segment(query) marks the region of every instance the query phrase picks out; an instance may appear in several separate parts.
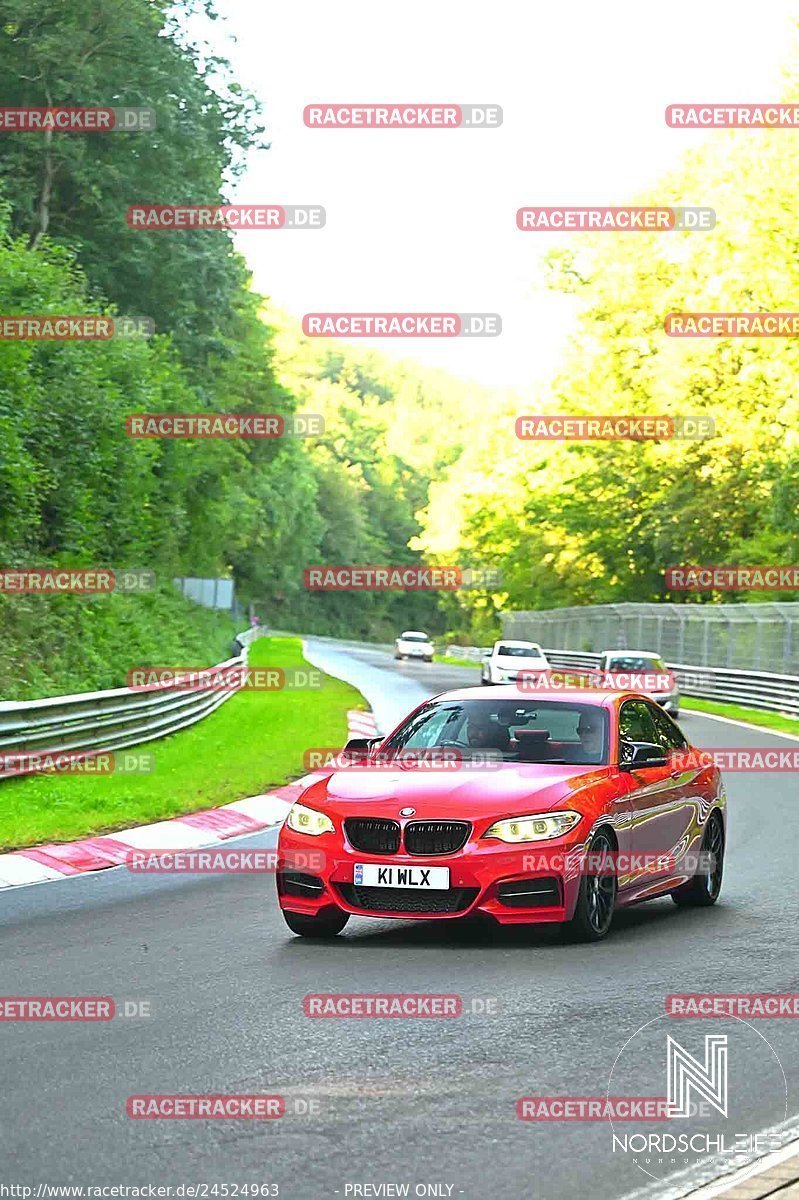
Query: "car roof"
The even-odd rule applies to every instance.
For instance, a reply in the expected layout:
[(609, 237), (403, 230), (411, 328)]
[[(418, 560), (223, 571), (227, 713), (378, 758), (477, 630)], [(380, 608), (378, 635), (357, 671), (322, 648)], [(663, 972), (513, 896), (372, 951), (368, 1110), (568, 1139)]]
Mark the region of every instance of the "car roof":
[(436, 701), (501, 700), (524, 700), (536, 698), (550, 702), (578, 702), (599, 707), (605, 706), (616, 699), (633, 697), (647, 700), (650, 698), (638, 691), (623, 692), (609, 689), (586, 689), (578, 688), (559, 690), (553, 694), (540, 691), (521, 692), (514, 684), (493, 686), (487, 695), (485, 688), (476, 686), (444, 692), (429, 698)]
[(398, 636), (401, 638), (411, 635), (415, 636), (419, 636), (427, 638), (429, 636), (422, 631), (414, 630), (407, 630), (403, 632)]
[(515, 647), (534, 647), (541, 649), (540, 643), (530, 641), (501, 638), (494, 643), (495, 646), (504, 645)]
[(600, 653), (604, 656), (633, 657), (643, 657), (662, 658), (662, 653), (658, 651), (635, 649), (616, 649), (612, 650), (605, 650)]

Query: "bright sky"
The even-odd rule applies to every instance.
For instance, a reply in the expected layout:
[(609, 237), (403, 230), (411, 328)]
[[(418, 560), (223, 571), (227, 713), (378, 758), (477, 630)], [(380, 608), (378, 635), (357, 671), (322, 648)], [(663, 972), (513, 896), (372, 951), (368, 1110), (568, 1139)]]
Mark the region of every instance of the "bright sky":
[[(543, 2), (452, 0), (344, 0), (278, 4), (271, 0), (218, 0), (226, 32), (238, 41), (217, 43), (234, 64), (239, 80), (263, 99), (272, 149), (253, 154), (235, 199), (249, 203), (322, 204), (328, 212), (324, 230), (259, 232), (238, 235), (238, 244), (253, 270), (255, 287), (291, 313), (355, 311), (500, 312), (505, 328), (498, 338), (357, 340), (371, 346), (490, 384), (523, 386), (546, 377), (553, 368), (574, 314), (569, 301), (545, 289), (539, 257), (556, 243), (556, 235), (516, 231), (515, 211), (525, 205), (625, 204), (656, 181), (689, 147), (711, 135), (667, 128), (664, 107), (673, 102), (758, 102), (779, 99), (780, 71), (788, 55), (799, 0), (707, 0), (675, 6), (631, 0), (562, 0)], [(505, 123), (494, 130), (307, 129), (302, 122), (305, 104), (381, 102), (499, 103)], [(688, 202), (712, 205), (712, 197), (699, 196)]]

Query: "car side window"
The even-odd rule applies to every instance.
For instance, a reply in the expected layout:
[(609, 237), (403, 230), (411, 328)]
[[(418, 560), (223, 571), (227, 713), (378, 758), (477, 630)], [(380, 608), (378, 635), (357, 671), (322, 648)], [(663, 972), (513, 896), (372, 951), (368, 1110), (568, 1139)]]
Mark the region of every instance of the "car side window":
[(619, 717), (619, 762), (624, 765), (630, 762), (632, 754), (631, 744), (637, 742), (645, 742), (661, 744), (660, 738), (648, 705), (645, 701), (629, 700), (622, 705)]
[(649, 706), (652, 719), (656, 727), (659, 743), (667, 752), (676, 749), (686, 749), (688, 744), (686, 739), (674, 723), (659, 706)]

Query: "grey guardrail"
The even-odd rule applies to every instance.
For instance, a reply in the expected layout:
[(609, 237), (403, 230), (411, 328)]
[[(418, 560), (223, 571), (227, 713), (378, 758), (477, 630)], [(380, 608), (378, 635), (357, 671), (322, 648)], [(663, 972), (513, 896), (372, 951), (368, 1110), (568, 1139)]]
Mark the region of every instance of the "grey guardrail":
[[(118, 750), (160, 738), (188, 727), (213, 712), (229, 699), (237, 689), (218, 689), (210, 680), (207, 687), (197, 686), (188, 689), (177, 684), (165, 684), (152, 691), (122, 688), (21, 702), (0, 702), (0, 776), (25, 774), (37, 768), (22, 761), (6, 769), (10, 756), (25, 758), (30, 755), (72, 755), (78, 758), (98, 752)], [(244, 652), (210, 668), (211, 672), (226, 671), (247, 665), (248, 646), (264, 633), (259, 627), (237, 635)]]
[(490, 652), (491, 647), (477, 647), (469, 646), (449, 645), (444, 650), (444, 655), (448, 657), (453, 657), (463, 659), (468, 661), (481, 662), (484, 655)]
[[(799, 677), (784, 674), (672, 663), (667, 663), (668, 670), (674, 671), (682, 693), (687, 696), (738, 704), (742, 706), (776, 712), (799, 717)], [(588, 669), (600, 666), (601, 655), (595, 653), (544, 648), (544, 652), (551, 665), (560, 668), (579, 668)], [(445, 653), (477, 662), (481, 661), (486, 649), (477, 647), (462, 647), (450, 646)]]
[(683, 693), (690, 696), (736, 703), (742, 706), (776, 712), (799, 717), (799, 677), (763, 672), (738, 671), (727, 668), (698, 667), (682, 664), (671, 664), (667, 666), (675, 673)]
[[(783, 674), (667, 662), (667, 668), (675, 674), (682, 693), (688, 696), (739, 704), (747, 707), (799, 716), (799, 677)], [(545, 649), (546, 656), (554, 666), (591, 668), (599, 665), (600, 656), (592, 653)]]

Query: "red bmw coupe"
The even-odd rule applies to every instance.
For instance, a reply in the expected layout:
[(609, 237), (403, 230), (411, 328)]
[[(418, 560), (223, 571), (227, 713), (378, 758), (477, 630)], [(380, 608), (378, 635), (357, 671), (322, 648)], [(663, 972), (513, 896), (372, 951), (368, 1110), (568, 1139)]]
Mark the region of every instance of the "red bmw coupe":
[(296, 934), (324, 939), (340, 933), (351, 915), (403, 919), (442, 920), (482, 913), (504, 924), (560, 922), (579, 940), (595, 941), (607, 936), (616, 908), (670, 893), (677, 905), (706, 906), (716, 902), (721, 886), (726, 835), (726, 803), (719, 769), (692, 751), (682, 731), (658, 705), (639, 693), (571, 691), (552, 696), (522, 695), (514, 685), (493, 689), (470, 688), (441, 694), (420, 705), (384, 740), (348, 742), (348, 766), (316, 773), (292, 808), (278, 838), (278, 898), (287, 925)]

